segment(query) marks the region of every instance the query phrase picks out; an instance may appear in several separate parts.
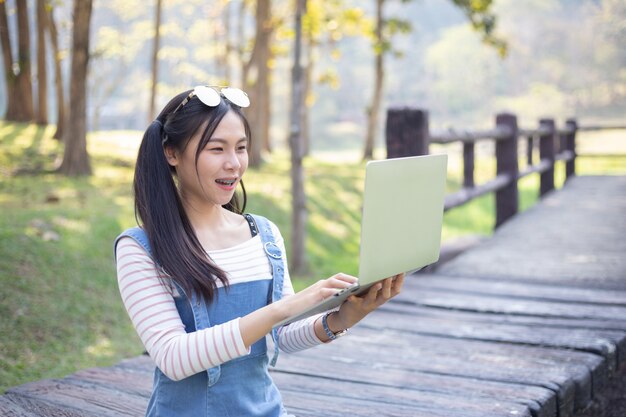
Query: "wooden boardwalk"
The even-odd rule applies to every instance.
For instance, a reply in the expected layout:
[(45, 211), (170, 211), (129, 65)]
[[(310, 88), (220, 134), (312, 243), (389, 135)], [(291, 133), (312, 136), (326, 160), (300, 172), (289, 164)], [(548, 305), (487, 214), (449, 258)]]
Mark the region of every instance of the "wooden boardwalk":
[[(563, 189), (548, 196), (542, 202), (506, 223), (488, 241), (452, 260), (432, 274), (421, 274), (408, 278), (405, 292), (351, 330), (350, 337), (295, 355), (282, 354), (272, 374), (280, 388), (288, 410), (298, 416), (443, 416), (486, 417), (505, 416), (564, 417), (571, 416), (612, 382), (611, 377), (626, 362), (626, 177), (575, 177)], [(148, 357), (137, 357), (111, 367), (84, 370), (59, 380), (44, 380), (15, 387), (0, 398), (0, 415), (20, 417), (43, 416), (143, 416), (151, 386), (153, 365)]]

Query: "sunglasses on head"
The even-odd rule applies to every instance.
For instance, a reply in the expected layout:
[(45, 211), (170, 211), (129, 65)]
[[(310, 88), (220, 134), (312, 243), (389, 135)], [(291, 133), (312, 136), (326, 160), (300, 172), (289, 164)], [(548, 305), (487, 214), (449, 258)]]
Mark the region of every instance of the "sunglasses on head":
[(172, 113), (172, 114), (176, 112), (191, 100), (195, 95), (204, 104), (210, 107), (216, 107), (221, 101), (222, 97), (226, 98), (232, 103), (243, 108), (249, 107), (250, 103), (248, 95), (240, 89), (231, 87), (207, 86), (196, 86), (190, 93), (176, 108)]

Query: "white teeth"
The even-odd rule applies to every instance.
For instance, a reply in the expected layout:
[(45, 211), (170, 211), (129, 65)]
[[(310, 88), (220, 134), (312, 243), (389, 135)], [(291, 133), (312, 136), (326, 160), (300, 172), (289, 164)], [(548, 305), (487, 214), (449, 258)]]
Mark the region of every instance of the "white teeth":
[(223, 180), (219, 179), (215, 181), (218, 182), (218, 183), (230, 186), (234, 184), (237, 181), (235, 180)]

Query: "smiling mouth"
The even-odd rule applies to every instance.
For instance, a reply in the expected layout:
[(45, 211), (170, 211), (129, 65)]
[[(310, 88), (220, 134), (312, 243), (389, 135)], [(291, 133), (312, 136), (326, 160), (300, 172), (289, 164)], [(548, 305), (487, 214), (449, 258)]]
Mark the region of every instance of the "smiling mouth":
[(221, 179), (216, 179), (218, 180), (214, 180), (219, 184), (229, 186), (231, 186), (238, 180), (236, 179), (225, 180)]

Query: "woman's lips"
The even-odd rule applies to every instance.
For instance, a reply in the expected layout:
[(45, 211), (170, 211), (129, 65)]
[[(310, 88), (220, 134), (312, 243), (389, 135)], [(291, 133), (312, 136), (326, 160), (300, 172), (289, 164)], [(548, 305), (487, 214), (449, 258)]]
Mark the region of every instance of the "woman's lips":
[(225, 190), (229, 191), (235, 188), (238, 178), (224, 178), (222, 179), (216, 179), (215, 181), (218, 186), (219, 187)]

